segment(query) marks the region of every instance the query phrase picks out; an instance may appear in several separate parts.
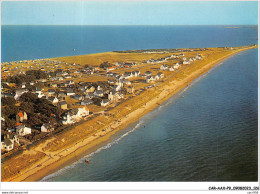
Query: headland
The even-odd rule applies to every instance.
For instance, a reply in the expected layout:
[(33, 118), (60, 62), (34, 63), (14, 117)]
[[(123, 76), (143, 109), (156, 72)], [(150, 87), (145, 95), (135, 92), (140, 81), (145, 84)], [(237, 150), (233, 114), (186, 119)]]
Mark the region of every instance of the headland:
[[(118, 79), (112, 75), (128, 75), (126, 71), (137, 72), (137, 76), (125, 78), (120, 90), (124, 95), (114, 100), (110, 90), (107, 94), (109, 101), (108, 105), (103, 106), (91, 105), (86, 105), (92, 114), (89, 115), (79, 122), (69, 125), (69, 128), (58, 133), (50, 132), (48, 137), (42, 140), (37, 142), (32, 146), (24, 147), (22, 153), (13, 156), (2, 161), (2, 181), (38, 181), (49, 174), (54, 172), (75, 161), (87, 154), (92, 152), (100, 146), (109, 141), (111, 136), (129, 125), (137, 121), (143, 116), (151, 111), (185, 87), (187, 87), (193, 80), (206, 73), (213, 67), (229, 57), (245, 50), (250, 49), (257, 48), (256, 44), (242, 47), (233, 47), (193, 49), (163, 50), (99, 53), (95, 54), (47, 59), (45, 61), (60, 61), (59, 67), (64, 71), (73, 67), (75, 71), (68, 80), (73, 80), (75, 84), (81, 85), (80, 82), (106, 82), (111, 83), (117, 95), (121, 95), (115, 86), (121, 85)], [(67, 96), (64, 100), (73, 108), (79, 108), (78, 101)], [(83, 67), (96, 69), (96, 73), (84, 74), (78, 73), (76, 69), (82, 69)], [(56, 67), (56, 62), (49, 66), (50, 69)], [(50, 85), (55, 81), (48, 80)], [(27, 62), (29, 67), (31, 62)], [(100, 62), (105, 68), (100, 66)], [(43, 70), (49, 67), (45, 66)], [(47, 91), (49, 88), (43, 88)], [(73, 64), (73, 66), (66, 65)]]

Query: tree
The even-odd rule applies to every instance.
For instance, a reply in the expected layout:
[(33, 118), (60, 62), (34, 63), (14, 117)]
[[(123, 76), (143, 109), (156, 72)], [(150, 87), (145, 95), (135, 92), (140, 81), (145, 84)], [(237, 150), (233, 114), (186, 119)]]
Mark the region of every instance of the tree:
[(100, 105), (100, 104), (102, 100), (103, 99), (97, 98), (93, 98), (92, 100), (94, 104), (99, 105)]
[(7, 106), (1, 109), (1, 116), (6, 119), (9, 118), (15, 118), (15, 117), (19, 110), (16, 106), (12, 105), (8, 105), (10, 106)]
[(30, 92), (26, 93), (25, 93), (21, 95), (19, 99), (21, 100), (19, 101), (29, 102), (33, 102), (37, 100), (39, 98), (36, 96), (37, 95)]
[(39, 117), (35, 114), (29, 114), (29, 116), (28, 121), (27, 121), (29, 125), (39, 125), (43, 123)]
[(45, 79), (49, 76), (43, 71), (39, 70), (30, 70), (26, 72), (26, 76), (30, 76), (32, 80), (30, 81), (34, 81), (36, 79)]
[(105, 62), (104, 61), (101, 65), (100, 63), (100, 68), (103, 68), (104, 69), (108, 67), (111, 67), (112, 65), (108, 63), (108, 61)]
[(34, 103), (32, 102), (22, 102), (20, 105), (20, 109), (26, 112), (27, 113), (34, 113)]
[(1, 100), (3, 106), (7, 106), (14, 105), (16, 102), (14, 98), (12, 97), (2, 97)]
[(5, 119), (6, 126), (9, 128), (13, 128), (16, 127), (16, 120), (15, 119), (11, 119), (7, 118), (8, 119)]

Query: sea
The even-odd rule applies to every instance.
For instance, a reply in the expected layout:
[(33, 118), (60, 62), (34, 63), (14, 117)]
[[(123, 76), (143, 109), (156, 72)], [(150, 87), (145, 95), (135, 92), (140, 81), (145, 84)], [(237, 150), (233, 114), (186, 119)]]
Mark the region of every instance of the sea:
[[(110, 141), (95, 151), (50, 175), (45, 177), (40, 181), (55, 182), (84, 182), (99, 181), (103, 182), (164, 181), (176, 182), (191, 181), (258, 181), (258, 49), (253, 49), (242, 52), (227, 59), (217, 65), (207, 73), (195, 80), (190, 86), (185, 88), (135, 123), (130, 125), (125, 129), (112, 136)], [(252, 26), (203, 26), (2, 26), (1, 58), (3, 62), (21, 60), (77, 55), (118, 50), (180, 48), (240, 46), (258, 43), (258, 26)], [(86, 159), (90, 160), (90, 164), (86, 164)]]

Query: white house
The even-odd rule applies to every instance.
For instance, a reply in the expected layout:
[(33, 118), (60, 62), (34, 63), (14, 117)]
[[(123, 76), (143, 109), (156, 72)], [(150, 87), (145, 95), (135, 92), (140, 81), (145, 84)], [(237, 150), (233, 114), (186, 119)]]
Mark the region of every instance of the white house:
[(102, 90), (102, 87), (99, 85), (98, 84), (97, 90)]
[(54, 126), (50, 123), (44, 123), (41, 127), (41, 132), (50, 132), (54, 130)]
[(108, 99), (111, 101), (115, 101), (116, 100), (115, 96), (116, 92), (117, 91), (113, 90), (109, 92), (111, 93), (108, 94)]
[(160, 77), (157, 75), (154, 76), (154, 77), (156, 81), (160, 80)]
[(89, 109), (86, 107), (81, 107), (83, 108), (78, 108), (78, 114), (82, 116), (86, 116), (89, 115)]
[(184, 61), (183, 62), (184, 66), (186, 64), (190, 64), (190, 61), (186, 60)]
[(103, 106), (103, 107), (108, 105), (109, 104), (109, 100), (107, 99), (103, 99), (101, 102), (101, 106)]
[(178, 64), (180, 63), (176, 63), (174, 66), (174, 69), (178, 69), (180, 65)]
[(45, 96), (42, 91), (43, 90), (39, 88), (35, 88), (37, 89), (33, 92), (39, 97), (37, 98), (43, 98), (41, 97)]
[(14, 144), (10, 139), (6, 139), (3, 141), (1, 141), (1, 150), (9, 151), (13, 149), (14, 148)]
[(160, 79), (164, 78), (164, 74), (160, 72), (157, 74), (159, 76), (159, 80)]
[(174, 54), (172, 54), (171, 57), (174, 58), (178, 58), (178, 56)]
[(116, 93), (117, 100), (118, 99), (123, 99), (124, 97), (125, 96), (121, 93)]
[(161, 65), (160, 70), (167, 70), (168, 69), (167, 65)]
[(112, 88), (116, 91), (120, 91), (121, 90), (121, 86), (120, 85), (116, 85)]
[(113, 67), (108, 67), (107, 70), (107, 72), (115, 70), (115, 68)]
[(9, 151), (13, 149), (14, 148), (14, 144), (16, 143), (19, 144), (19, 140), (17, 136), (18, 135), (11, 134), (7, 134), (7, 135), (1, 143), (1, 150)]
[(21, 87), (24, 88), (26, 88), (26, 84), (27, 83), (23, 82)]
[(29, 91), (26, 89), (17, 89), (15, 92), (15, 97), (14, 95), (15, 100), (19, 100), (20, 96), (25, 93)]
[(199, 53), (195, 58), (200, 60), (201, 59), (202, 59), (201, 55)]
[(53, 103), (58, 103), (59, 102), (58, 98), (51, 96), (53, 97), (50, 97), (47, 99)]
[(74, 89), (68, 88), (67, 91), (67, 96), (70, 96), (75, 94), (73, 90)]
[(149, 83), (155, 81), (155, 77), (153, 76), (147, 76), (146, 79), (146, 83)]
[(175, 70), (173, 66), (170, 66), (169, 69), (169, 71), (174, 71)]
[(62, 119), (62, 124), (67, 125), (67, 124), (71, 124), (75, 122), (74, 119), (73, 119), (71, 114), (69, 113), (71, 112), (69, 112), (65, 114)]
[(16, 129), (17, 134), (21, 136), (28, 135), (26, 134), (31, 134), (31, 128), (20, 125), (20, 127), (19, 125)]

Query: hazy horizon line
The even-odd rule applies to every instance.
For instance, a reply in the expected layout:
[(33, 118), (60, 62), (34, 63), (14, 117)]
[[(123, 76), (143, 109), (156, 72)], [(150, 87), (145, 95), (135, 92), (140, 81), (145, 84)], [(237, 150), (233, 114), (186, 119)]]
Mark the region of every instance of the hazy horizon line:
[(258, 24), (132, 24), (134, 25), (130, 24), (1, 24), (1, 26), (258, 26)]

